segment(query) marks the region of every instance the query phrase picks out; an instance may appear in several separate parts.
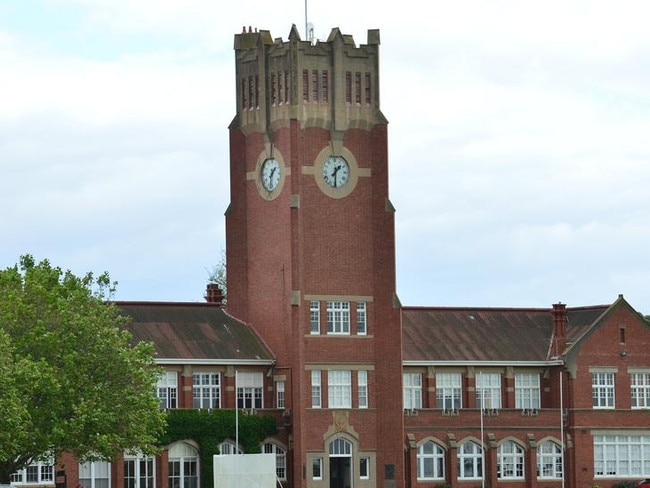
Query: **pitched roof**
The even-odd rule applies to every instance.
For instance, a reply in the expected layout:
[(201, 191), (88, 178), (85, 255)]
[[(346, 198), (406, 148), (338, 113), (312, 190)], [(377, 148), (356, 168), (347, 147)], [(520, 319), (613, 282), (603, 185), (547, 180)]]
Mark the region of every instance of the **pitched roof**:
[(158, 360), (162, 362), (166, 360), (183, 360), (188, 362), (243, 363), (271, 363), (274, 359), (272, 353), (251, 326), (235, 319), (217, 305), (209, 303), (132, 302), (116, 302), (123, 316), (130, 317), (130, 321), (126, 326), (133, 336), (135, 341), (147, 341), (153, 343)]
[[(402, 312), (403, 344), (403, 361), (418, 362), (542, 362), (550, 361), (549, 348), (553, 330), (552, 308), (462, 308), (440, 307), (403, 307)], [(607, 310), (608, 306), (567, 309), (567, 341), (571, 342), (580, 336)]]

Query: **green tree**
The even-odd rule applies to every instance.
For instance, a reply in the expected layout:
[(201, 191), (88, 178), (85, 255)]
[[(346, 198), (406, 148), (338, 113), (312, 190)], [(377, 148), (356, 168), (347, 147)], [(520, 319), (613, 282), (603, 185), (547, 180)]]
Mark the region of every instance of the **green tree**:
[(53, 266), (46, 260), (36, 263), (31, 256), (22, 256), (19, 265), (0, 271), (0, 419), (0, 483), (8, 483), (11, 473), (47, 456), (57, 457), (64, 452), (71, 452), (78, 460), (110, 459), (124, 449), (138, 449), (145, 453), (155, 453), (157, 441), (165, 430), (165, 416), (159, 409), (155, 391), (158, 370), (155, 364), (153, 346), (147, 343), (132, 344), (131, 337), (122, 327), (126, 319), (120, 316), (116, 306), (108, 301), (113, 295), (115, 285), (106, 273), (96, 277), (91, 273), (79, 277)]
[(221, 250), (221, 255), (220, 262), (213, 266), (212, 270), (208, 272), (208, 282), (217, 284), (221, 290), (224, 298), (223, 301), (224, 305), (227, 301), (227, 291), (226, 260), (225, 251)]

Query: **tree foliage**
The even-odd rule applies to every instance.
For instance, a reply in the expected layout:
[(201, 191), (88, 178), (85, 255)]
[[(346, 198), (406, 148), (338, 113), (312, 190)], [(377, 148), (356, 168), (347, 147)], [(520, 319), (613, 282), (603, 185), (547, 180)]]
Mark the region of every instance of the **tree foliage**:
[(79, 277), (53, 266), (46, 260), (36, 263), (32, 256), (23, 256), (18, 265), (0, 271), (0, 390), (2, 394), (0, 407), (0, 483), (8, 483), (10, 474), (43, 457), (69, 452), (80, 460), (110, 459), (124, 449), (138, 449), (145, 453), (153, 453), (157, 442), (165, 427), (164, 414), (159, 410), (155, 390), (158, 371), (155, 365), (153, 346), (146, 343), (132, 344), (130, 335), (120, 327), (125, 321), (114, 304), (107, 301), (113, 295), (115, 285), (106, 273), (96, 277), (91, 273)]
[(223, 301), (224, 305), (227, 301), (227, 275), (226, 258), (225, 253), (222, 249), (221, 255), (220, 262), (213, 266), (212, 270), (208, 272), (208, 279), (209, 283), (214, 283), (218, 285), (222, 292), (224, 297)]

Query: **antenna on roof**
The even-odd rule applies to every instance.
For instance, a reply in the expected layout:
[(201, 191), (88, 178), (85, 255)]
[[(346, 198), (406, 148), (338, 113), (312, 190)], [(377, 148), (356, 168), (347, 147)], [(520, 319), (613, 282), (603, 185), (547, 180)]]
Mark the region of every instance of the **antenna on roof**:
[(314, 38), (314, 27), (313, 23), (308, 22), (308, 0), (305, 0), (305, 37), (309, 42), (313, 44)]

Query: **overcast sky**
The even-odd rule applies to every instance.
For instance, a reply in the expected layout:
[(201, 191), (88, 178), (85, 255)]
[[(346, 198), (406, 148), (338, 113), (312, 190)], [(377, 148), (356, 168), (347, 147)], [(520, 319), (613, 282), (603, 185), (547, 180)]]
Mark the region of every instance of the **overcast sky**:
[[(396, 216), (398, 294), (404, 305), (546, 307), (559, 301), (575, 306), (611, 303), (621, 294), (640, 312), (650, 312), (650, 2), (627, 0), (403, 0), (399, 2), (309, 0), (308, 17), (318, 38), (326, 39), (333, 26), (352, 36), (358, 45), (366, 42), (368, 29), (380, 29), (381, 107), (389, 122), (390, 188)], [(287, 39), (292, 23), (305, 32), (305, 0), (228, 2), (209, 0), (2, 0), (0, 10), (0, 267), (12, 266), (26, 252), (76, 273), (108, 271), (118, 283), (117, 300), (202, 301), (209, 270), (220, 261), (225, 247), (224, 212), (228, 204), (228, 126), (235, 113), (233, 37), (245, 24)]]

